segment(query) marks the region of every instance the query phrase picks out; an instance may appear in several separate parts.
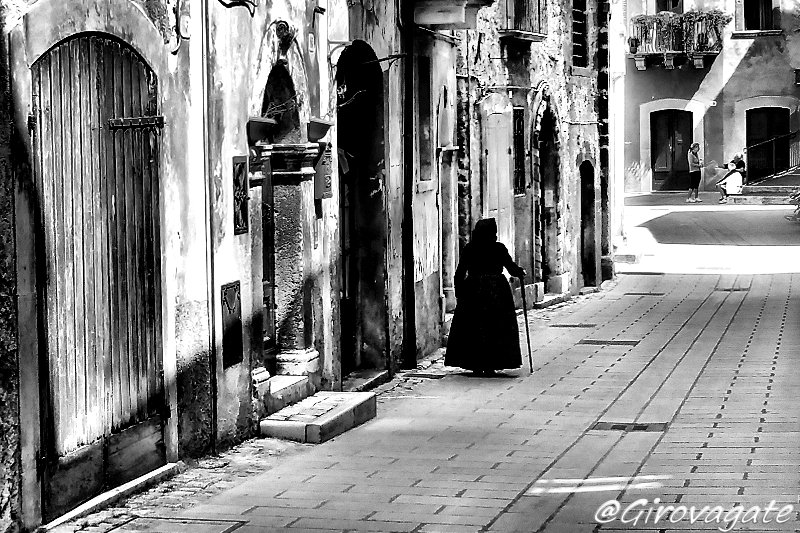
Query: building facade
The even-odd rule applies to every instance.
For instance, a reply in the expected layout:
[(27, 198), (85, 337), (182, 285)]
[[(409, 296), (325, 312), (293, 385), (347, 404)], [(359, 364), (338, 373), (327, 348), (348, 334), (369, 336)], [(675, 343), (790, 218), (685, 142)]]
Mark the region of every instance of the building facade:
[(466, 148), (459, 155), (459, 237), (464, 243), (474, 222), (481, 217), (497, 217), (500, 240), (506, 244), (518, 263), (528, 272), (532, 302), (576, 293), (583, 287), (594, 287), (611, 277), (609, 215), (614, 198), (609, 178), (610, 174), (608, 107), (608, 3), (577, 0), (566, 3), (545, 1), (501, 0), (479, 13), (477, 30), (461, 32), (459, 51), (459, 88), (458, 143)]
[(745, 152), (748, 181), (756, 181), (799, 165), (797, 134), (799, 101), (796, 7), (785, 2), (752, 0), (707, 2), (690, 0), (666, 2), (658, 1), (627, 2), (627, 27), (624, 138), (625, 190), (632, 191), (684, 190), (688, 188), (687, 152), (692, 142), (699, 142), (706, 167), (701, 188), (713, 191), (715, 181), (721, 177), (719, 166), (728, 163), (736, 152)]
[(530, 296), (568, 295), (609, 278), (609, 214), (614, 205), (608, 144), (607, 3), (475, 0), (400, 2), (212, 0), (15, 0), (2, 3), (0, 58), (7, 67), (0, 82), (0, 258), (0, 426), (4, 441), (0, 456), (0, 532), (36, 528), (109, 488), (187, 456), (198, 456), (248, 438), (265, 410), (264, 385), (277, 374), (307, 377), (313, 389), (339, 390), (351, 373), (391, 374), (441, 346), (445, 314), (456, 306), (452, 280), (460, 251), (477, 219), (494, 215), (516, 260), (531, 273)]

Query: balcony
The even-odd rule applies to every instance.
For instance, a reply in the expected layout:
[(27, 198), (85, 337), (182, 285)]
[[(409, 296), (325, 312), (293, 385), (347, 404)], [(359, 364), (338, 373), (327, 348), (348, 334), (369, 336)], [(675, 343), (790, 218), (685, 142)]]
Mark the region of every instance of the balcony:
[(664, 68), (674, 69), (676, 58), (686, 56), (695, 68), (704, 68), (706, 57), (715, 57), (722, 49), (723, 42), (722, 33), (725, 26), (732, 20), (731, 16), (720, 11), (691, 11), (681, 14), (669, 12), (661, 12), (655, 15), (637, 15), (631, 19), (630, 36), (628, 40), (631, 56), (635, 59), (638, 70), (644, 70), (656, 60), (663, 60)]
[(527, 42), (538, 42), (544, 40), (547, 34), (547, 7), (546, 0), (499, 0), (499, 38)]
[(414, 23), (436, 30), (471, 29), (475, 29), (477, 25), (477, 13), (482, 7), (491, 6), (495, 0), (414, 0)]

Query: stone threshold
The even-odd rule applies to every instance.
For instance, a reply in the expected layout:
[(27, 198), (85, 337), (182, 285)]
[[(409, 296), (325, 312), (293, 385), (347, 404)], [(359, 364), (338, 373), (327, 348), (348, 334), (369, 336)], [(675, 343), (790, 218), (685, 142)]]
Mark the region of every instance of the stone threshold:
[(339, 392), (321, 391), (262, 420), (259, 425), (261, 436), (284, 439), (305, 443), (321, 443), (331, 439), (375, 417), (377, 403), (375, 394), (370, 392)]
[(50, 531), (68, 522), (81, 518), (105, 508), (109, 507), (120, 500), (142, 491), (163, 481), (181, 472), (186, 467), (180, 462), (175, 463), (169, 463), (155, 470), (99, 495), (82, 504), (66, 514), (38, 528), (36, 532), (45, 532)]

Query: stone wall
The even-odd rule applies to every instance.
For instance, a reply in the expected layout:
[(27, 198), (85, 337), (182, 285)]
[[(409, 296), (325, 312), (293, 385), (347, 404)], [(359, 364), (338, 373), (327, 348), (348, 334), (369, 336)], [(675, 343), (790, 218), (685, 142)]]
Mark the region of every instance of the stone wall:
[[(15, 183), (13, 177), (12, 143), (14, 129), (8, 72), (4, 67), (8, 64), (7, 41), (3, 38), (0, 42), (0, 85), (0, 532), (9, 533), (17, 530), (20, 505), (20, 469), (19, 462), (20, 446), (19, 423), (19, 370), (17, 345), (16, 278), (16, 269), (14, 223), (14, 203)], [(0, 3), (0, 35), (10, 6)]]

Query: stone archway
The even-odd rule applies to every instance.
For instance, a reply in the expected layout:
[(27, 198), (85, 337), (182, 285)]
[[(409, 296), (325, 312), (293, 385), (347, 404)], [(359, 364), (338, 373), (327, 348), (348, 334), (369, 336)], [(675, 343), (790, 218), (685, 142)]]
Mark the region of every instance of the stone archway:
[(261, 115), (276, 120), (277, 125), (270, 130), (268, 137), (269, 143), (278, 144), (298, 143), (302, 141), (301, 125), (297, 95), (292, 77), (284, 62), (278, 62), (272, 69), (268, 77), (263, 99)]
[(340, 168), (340, 230), (342, 253), (341, 275), (342, 297), (340, 316), (342, 348), (342, 375), (361, 369), (388, 369), (388, 319), (386, 305), (386, 209), (384, 195), (385, 136), (383, 74), (374, 51), (365, 41), (356, 40), (343, 51), (338, 61), (336, 79), (338, 87), (337, 128)]
[(559, 124), (557, 110), (551, 101), (548, 88), (545, 86), (539, 89), (535, 103), (532, 125), (533, 133), (531, 137), (534, 164), (533, 211), (535, 240), (534, 267), (533, 279), (539, 286), (537, 297), (545, 293), (562, 293), (568, 289), (568, 282), (563, 274), (563, 239), (561, 162), (559, 150)]

